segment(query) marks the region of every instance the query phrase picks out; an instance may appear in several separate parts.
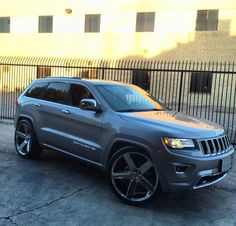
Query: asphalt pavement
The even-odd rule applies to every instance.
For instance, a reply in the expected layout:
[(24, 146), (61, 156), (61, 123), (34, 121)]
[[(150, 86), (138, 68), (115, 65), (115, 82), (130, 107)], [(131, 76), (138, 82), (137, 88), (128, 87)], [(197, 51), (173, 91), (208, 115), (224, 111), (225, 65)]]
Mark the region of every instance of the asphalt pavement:
[(166, 226), (173, 225), (189, 226), (198, 225), (213, 225), (236, 226), (236, 157), (235, 155), (233, 169), (222, 181), (209, 187), (187, 192), (170, 194), (162, 194), (152, 203), (143, 207), (134, 207), (121, 203), (113, 194), (108, 187), (105, 175), (96, 168), (71, 158), (54, 152), (44, 151), (39, 160), (28, 160), (20, 158), (15, 151), (13, 140), (14, 128), (12, 124), (0, 123), (0, 226), (11, 225), (27, 226), (50, 225), (62, 225), (91, 226), (95, 225), (114, 226), (147, 226), (162, 225)]

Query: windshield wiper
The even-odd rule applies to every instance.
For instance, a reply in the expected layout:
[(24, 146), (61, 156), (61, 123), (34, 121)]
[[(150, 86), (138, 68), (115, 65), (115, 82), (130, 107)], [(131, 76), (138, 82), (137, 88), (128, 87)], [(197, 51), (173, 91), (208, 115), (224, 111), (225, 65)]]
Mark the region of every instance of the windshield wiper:
[(118, 110), (118, 112), (136, 112), (151, 111), (164, 111), (164, 109), (159, 109), (153, 108), (151, 109), (126, 109)]
[(164, 109), (158, 109), (155, 108), (151, 109), (144, 109), (141, 111), (164, 111)]

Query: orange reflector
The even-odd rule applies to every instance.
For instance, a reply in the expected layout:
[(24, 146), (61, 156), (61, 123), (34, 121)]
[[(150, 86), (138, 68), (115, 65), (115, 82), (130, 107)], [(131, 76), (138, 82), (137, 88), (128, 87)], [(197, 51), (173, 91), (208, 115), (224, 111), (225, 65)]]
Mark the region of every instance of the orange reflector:
[(170, 142), (168, 138), (167, 138), (162, 139), (164, 140), (165, 145), (169, 146), (170, 144)]

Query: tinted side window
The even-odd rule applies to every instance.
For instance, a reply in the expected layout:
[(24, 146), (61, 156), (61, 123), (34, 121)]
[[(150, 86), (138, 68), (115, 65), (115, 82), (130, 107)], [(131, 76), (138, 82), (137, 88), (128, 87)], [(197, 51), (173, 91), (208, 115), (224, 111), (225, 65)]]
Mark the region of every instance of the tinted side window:
[(71, 84), (70, 91), (69, 100), (69, 104), (72, 106), (77, 106), (77, 108), (80, 104), (80, 101), (83, 99), (95, 99), (89, 90), (85, 87), (81, 85), (77, 84)]
[(63, 104), (66, 103), (66, 99), (68, 95), (69, 86), (70, 85), (66, 83), (62, 83), (56, 82), (58, 83), (49, 83), (49, 84), (45, 92), (44, 93), (43, 99), (46, 100), (54, 102)]
[(40, 99), (42, 95), (42, 94), (46, 87), (48, 83), (37, 83), (33, 84), (26, 94), (27, 97), (37, 98)]

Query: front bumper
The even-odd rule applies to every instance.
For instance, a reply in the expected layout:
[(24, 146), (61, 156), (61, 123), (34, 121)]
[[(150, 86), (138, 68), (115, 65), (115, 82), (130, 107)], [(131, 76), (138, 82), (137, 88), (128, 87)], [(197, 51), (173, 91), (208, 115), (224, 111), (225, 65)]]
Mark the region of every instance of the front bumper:
[(193, 189), (197, 189), (203, 187), (208, 186), (217, 182), (224, 178), (230, 170), (232, 166), (234, 149), (231, 145), (226, 152), (218, 155), (211, 156), (195, 157), (179, 155), (168, 152), (163, 153), (161, 157), (159, 156), (158, 166), (162, 188), (163, 192), (175, 192)]

